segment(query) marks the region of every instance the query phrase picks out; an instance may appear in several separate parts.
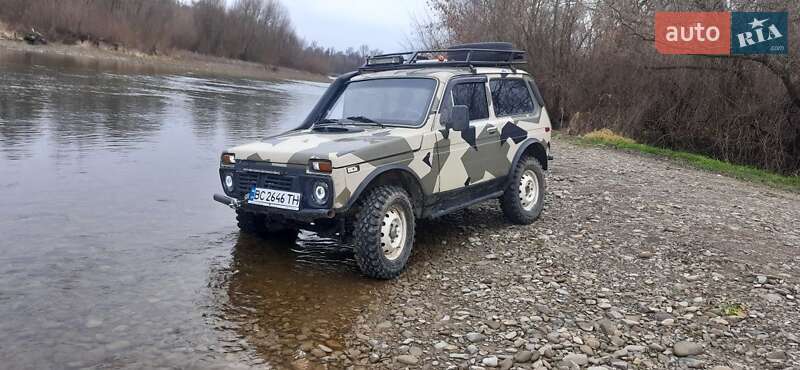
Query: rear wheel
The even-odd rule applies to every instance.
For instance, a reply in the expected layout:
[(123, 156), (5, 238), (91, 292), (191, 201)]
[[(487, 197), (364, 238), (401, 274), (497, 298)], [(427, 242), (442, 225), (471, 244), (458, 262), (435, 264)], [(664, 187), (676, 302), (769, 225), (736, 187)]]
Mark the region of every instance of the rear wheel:
[(398, 276), (405, 267), (410, 256), (413, 245), (415, 233), (415, 219), (412, 203), (408, 194), (404, 189), (396, 186), (380, 186), (371, 190), (363, 199), (353, 221), (353, 233), (352, 237), (355, 253), (355, 258), (362, 272), (369, 277), (381, 279), (390, 279)]
[(501, 207), (507, 219), (516, 224), (529, 224), (536, 220), (540, 215), (542, 211), (544, 203), (545, 183), (544, 171), (539, 163), (535, 158), (527, 157), (520, 160), (513, 170), (511, 181), (508, 187), (500, 199)]

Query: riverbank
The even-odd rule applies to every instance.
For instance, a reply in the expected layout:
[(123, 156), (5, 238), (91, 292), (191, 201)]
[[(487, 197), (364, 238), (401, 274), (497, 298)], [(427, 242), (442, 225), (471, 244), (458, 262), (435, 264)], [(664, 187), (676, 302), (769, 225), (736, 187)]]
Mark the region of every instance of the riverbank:
[(7, 52), (22, 52), (78, 59), (90, 63), (100, 63), (112, 65), (115, 67), (140, 71), (148, 73), (188, 73), (209, 76), (219, 76), (265, 80), (302, 80), (322, 82), (329, 82), (328, 76), (287, 68), (209, 56), (180, 51), (176, 51), (168, 55), (150, 55), (136, 51), (128, 50), (117, 51), (110, 48), (96, 47), (87, 43), (83, 44), (67, 45), (56, 43), (45, 45), (31, 45), (20, 41), (0, 39), (0, 54)]
[(765, 184), (782, 189), (796, 192), (800, 192), (800, 176), (788, 176), (749, 166), (736, 164), (711, 158), (703, 155), (653, 146), (636, 142), (631, 139), (618, 135), (607, 129), (592, 132), (580, 137), (561, 137), (565, 140), (571, 140), (577, 144), (609, 147), (620, 150), (631, 151), (667, 158), (681, 162), (696, 168), (724, 175), (743, 180)]
[(634, 369), (793, 369), (798, 365), (797, 306), (800, 236), (796, 227), (800, 202), (798, 195), (688, 167), (663, 158), (575, 143), (558, 136), (553, 142), (554, 161), (547, 177), (546, 207), (540, 220), (529, 226), (508, 225), (496, 204), (488, 203), (418, 226), (416, 244), (407, 272), (384, 286), (378, 300), (358, 313), (342, 351), (297, 351), (296, 369), (317, 361), (364, 368)]

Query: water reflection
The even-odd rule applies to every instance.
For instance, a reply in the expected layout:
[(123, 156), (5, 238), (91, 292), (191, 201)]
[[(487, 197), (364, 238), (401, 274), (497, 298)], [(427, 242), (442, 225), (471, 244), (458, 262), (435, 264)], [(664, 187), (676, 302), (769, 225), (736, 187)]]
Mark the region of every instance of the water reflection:
[(279, 366), (287, 366), (293, 359), (306, 357), (313, 360), (341, 366), (346, 357), (343, 353), (344, 336), (359, 312), (367, 306), (376, 292), (384, 283), (361, 277), (352, 257), (352, 249), (337, 245), (334, 241), (317, 238), (311, 233), (302, 232), (297, 242), (266, 240), (244, 235), (240, 236), (232, 253), (233, 257), (228, 267), (212, 271), (210, 286), (220, 292), (220, 319), (234, 322), (238, 333), (266, 359)]
[(296, 125), (321, 93), (325, 85), (313, 83), (296, 83), (282, 84), (244, 79), (225, 79), (178, 75), (147, 75), (125, 74), (105, 71), (96, 66), (89, 71), (81, 69), (75, 70), (61, 58), (21, 57), (17, 54), (0, 53), (0, 140), (0, 148), (10, 160), (30, 156), (29, 147), (47, 134), (48, 144), (56, 148), (67, 147), (71, 150), (101, 147), (110, 150), (126, 150), (161, 133), (167, 126), (188, 121), (199, 139), (209, 141), (222, 134), (229, 145), (259, 138)]
[[(281, 291), (286, 297), (305, 287), (277, 288), (277, 284), (292, 284), (290, 277), (320, 280), (358, 278), (347, 259), (327, 254), (321, 259), (311, 252), (269, 251), (260, 241), (240, 242), (232, 212), (209, 199), (211, 194), (219, 191), (218, 154), (226, 147), (274, 134), (298, 124), (325, 88), (319, 84), (296, 82), (277, 83), (186, 75), (163, 75), (98, 63), (86, 63), (67, 58), (0, 52), (0, 264), (0, 367), (19, 369), (75, 368), (203, 368), (261, 364), (260, 351), (246, 339), (250, 332), (235, 309), (240, 303), (257, 311), (271, 309), (272, 300), (260, 305), (255, 297)], [(281, 269), (275, 261), (282, 260), (291, 264), (328, 259), (334, 262), (307, 263), (308, 268)], [(261, 315), (265, 328), (277, 319)], [(291, 322), (302, 319), (284, 312)], [(309, 251), (302, 243), (292, 248)], [(269, 283), (256, 282), (269, 276)], [(233, 271), (251, 271), (240, 276)]]

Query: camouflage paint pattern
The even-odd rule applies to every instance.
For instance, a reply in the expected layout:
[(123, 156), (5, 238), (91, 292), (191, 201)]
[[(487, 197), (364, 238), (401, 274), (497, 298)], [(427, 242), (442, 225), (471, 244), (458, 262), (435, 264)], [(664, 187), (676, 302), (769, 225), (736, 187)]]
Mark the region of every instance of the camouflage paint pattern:
[[(317, 131), (310, 129), (293, 131), (258, 142), (227, 149), (225, 153), (234, 153), (237, 159), (267, 161), (277, 166), (292, 164), (306, 165), (312, 159), (326, 159), (332, 161), (333, 169), (331, 174), (334, 191), (333, 208), (337, 209), (345, 206), (358, 187), (367, 180), (374, 171), (380, 171), (390, 166), (405, 169), (417, 176), (424, 194), (429, 194), (458, 189), (507, 175), (518, 149), (526, 139), (534, 138), (545, 144), (550, 141), (550, 121), (546, 109), (537, 105), (535, 113), (508, 117), (495, 117), (487, 84), (490, 115), (488, 119), (472, 122), (469, 130), (457, 132), (445, 128), (440, 122), (439, 108), (448, 82), (455, 76), (473, 75), (465, 68), (418, 69), (386, 71), (357, 75), (352, 81), (392, 77), (424, 77), (437, 79), (438, 84), (428, 116), (423, 126), (416, 128), (397, 127), (359, 126), (355, 130), (339, 132)], [(487, 75), (490, 81), (494, 78), (528, 76), (525, 71), (502, 68), (477, 68), (475, 73)]]

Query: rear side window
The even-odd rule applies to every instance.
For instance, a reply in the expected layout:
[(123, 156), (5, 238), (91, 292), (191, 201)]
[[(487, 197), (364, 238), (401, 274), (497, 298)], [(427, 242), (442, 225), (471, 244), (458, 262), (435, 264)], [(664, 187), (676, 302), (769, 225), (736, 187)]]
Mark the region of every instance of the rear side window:
[(496, 117), (533, 113), (535, 108), (530, 92), (524, 80), (520, 79), (494, 79), (490, 81), (490, 88)]
[(456, 105), (465, 105), (469, 107), (470, 119), (471, 120), (487, 119), (489, 116), (485, 84), (481, 82), (472, 82), (468, 83), (463, 83), (455, 85), (452, 90), (453, 104)]

